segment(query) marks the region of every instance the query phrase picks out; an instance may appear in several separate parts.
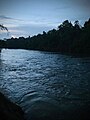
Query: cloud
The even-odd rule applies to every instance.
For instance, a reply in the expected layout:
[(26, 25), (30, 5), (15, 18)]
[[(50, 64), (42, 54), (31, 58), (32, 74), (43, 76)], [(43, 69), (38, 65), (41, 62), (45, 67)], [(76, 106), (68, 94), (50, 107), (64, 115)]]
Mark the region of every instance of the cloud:
[[(18, 24), (19, 26), (22, 25), (20, 26), (25, 25), (30, 25), (41, 26), (41, 25), (45, 26), (49, 26), (50, 25), (51, 27), (51, 23), (53, 23), (48, 20), (44, 18), (36, 17), (38, 18), (33, 17), (33, 18), (26, 20), (28, 19), (18, 19), (6, 16), (2, 15), (0, 15), (0, 22), (2, 22), (6, 24), (7, 24), (8, 27), (16, 26), (15, 25), (17, 26)], [(11, 25), (12, 26), (10, 26), (10, 25)]]
[(22, 19), (18, 19), (10, 17), (4, 15), (0, 15), (0, 20), (5, 20), (18, 21), (24, 21)]
[[(41, 33), (44, 31), (47, 31), (53, 28), (54, 28), (55, 24), (52, 22), (50, 22), (45, 19), (40, 19), (38, 16), (36, 19), (24, 20), (13, 18), (2, 15), (0, 15), (0, 23), (2, 20), (3, 23), (8, 29), (10, 33), (9, 32), (9, 37), (14, 36), (18, 37), (22, 36), (26, 37), (30, 35), (31, 36), (36, 34)], [(5, 35), (4, 33), (3, 35)]]
[(11, 35), (16, 36), (25, 36), (32, 35), (40, 33), (42, 33), (42, 31), (47, 31), (58, 26), (60, 23), (67, 19), (72, 22), (73, 21), (78, 20), (82, 22), (88, 19), (90, 15), (90, 0), (44, 0), (42, 3), (42, 0), (22, 0), (16, 1), (18, 0), (3, 0), (0, 4), (0, 13), (1, 11), (0, 20), (0, 24), (4, 24), (9, 30)]
[(0, 19), (12, 19), (12, 18), (2, 15), (0, 15)]

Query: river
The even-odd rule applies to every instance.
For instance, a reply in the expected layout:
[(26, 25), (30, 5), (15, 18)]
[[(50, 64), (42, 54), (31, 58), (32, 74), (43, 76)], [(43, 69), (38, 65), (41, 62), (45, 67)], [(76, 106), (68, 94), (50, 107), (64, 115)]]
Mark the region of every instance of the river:
[(3, 49), (1, 53), (0, 54), (0, 88), (3, 93), (10, 99), (21, 106), (25, 112), (25, 118), (28, 120), (75, 120), (82, 117), (85, 117), (85, 120), (87, 120), (89, 116), (88, 115), (89, 110), (90, 106), (90, 58), (75, 58), (70, 56), (62, 55), (58, 53), (45, 52), (24, 50), (20, 49), (21, 50), (7, 49)]

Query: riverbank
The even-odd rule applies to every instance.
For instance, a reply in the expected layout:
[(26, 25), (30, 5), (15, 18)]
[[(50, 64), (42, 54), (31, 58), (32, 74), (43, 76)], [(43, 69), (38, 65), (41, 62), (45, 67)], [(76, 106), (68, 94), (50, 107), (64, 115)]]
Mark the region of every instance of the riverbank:
[(17, 105), (8, 100), (1, 92), (0, 94), (0, 120), (24, 120), (24, 114), (21, 108)]

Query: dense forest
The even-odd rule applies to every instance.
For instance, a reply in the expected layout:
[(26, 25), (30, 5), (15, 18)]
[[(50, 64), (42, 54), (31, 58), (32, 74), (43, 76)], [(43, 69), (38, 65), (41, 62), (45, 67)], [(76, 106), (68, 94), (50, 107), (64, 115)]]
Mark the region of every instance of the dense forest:
[(67, 20), (66, 20), (61, 24), (59, 25), (57, 29), (54, 29), (47, 32), (43, 31), (43, 34), (39, 34), (31, 37), (30, 36), (26, 38), (22, 37), (16, 38), (7, 39), (6, 41), (0, 42), (0, 47), (2, 47), (12, 49), (24, 49), (37, 50), (48, 51), (59, 52), (64, 54), (81, 55), (90, 56), (90, 19), (84, 23), (83, 28), (79, 23), (79, 21), (75, 21), (74, 24), (73, 24)]

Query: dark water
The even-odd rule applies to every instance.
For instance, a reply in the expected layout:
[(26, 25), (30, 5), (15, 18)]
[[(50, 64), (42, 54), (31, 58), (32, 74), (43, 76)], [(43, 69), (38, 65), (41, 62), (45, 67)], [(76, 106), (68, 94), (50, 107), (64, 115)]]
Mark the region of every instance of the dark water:
[(1, 91), (13, 101), (17, 103), (22, 107), (26, 114), (25, 117), (29, 120), (81, 120), (89, 120), (90, 117), (88, 113), (90, 112), (90, 62), (90, 58), (73, 58), (69, 56), (62, 55), (54, 53), (44, 52), (35, 51), (21, 50), (2, 50), (2, 52), (0, 56), (0, 85)]

